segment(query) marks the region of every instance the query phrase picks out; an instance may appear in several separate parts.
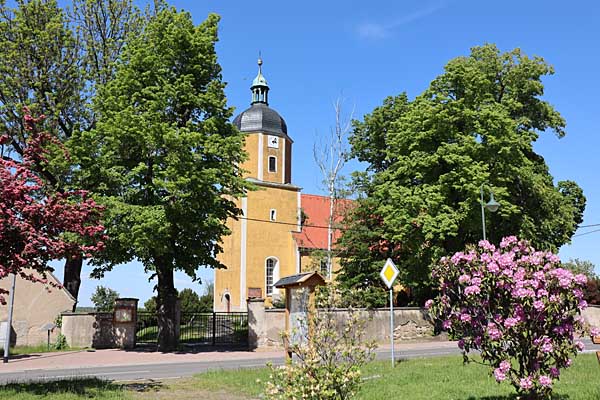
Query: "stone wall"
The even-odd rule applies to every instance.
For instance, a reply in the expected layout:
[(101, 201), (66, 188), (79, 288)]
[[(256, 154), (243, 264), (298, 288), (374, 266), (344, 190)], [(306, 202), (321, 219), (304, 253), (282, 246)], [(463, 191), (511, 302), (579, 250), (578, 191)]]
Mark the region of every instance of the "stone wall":
[[(255, 307), (249, 307), (249, 321), (254, 319), (255, 325), (254, 347), (284, 347), (281, 335), (285, 328), (285, 309), (264, 309), (261, 302), (257, 302)], [(404, 307), (394, 309), (394, 340), (399, 341), (430, 338), (433, 336), (434, 326), (427, 315), (427, 311), (421, 308)], [(372, 310), (354, 310), (369, 321), (366, 326), (366, 336), (380, 343), (389, 343), (390, 337), (390, 314), (389, 309), (376, 309)], [(583, 316), (590, 325), (600, 327), (600, 306), (590, 306), (583, 312)], [(332, 315), (340, 322), (347, 318), (349, 312), (343, 308), (332, 311)], [(260, 318), (256, 319), (252, 316), (256, 313), (260, 313)]]
[(592, 305), (582, 312), (582, 314), (584, 318), (591, 326), (600, 327), (600, 306), (596, 305)]
[(62, 322), (61, 333), (65, 336), (67, 343), (70, 347), (85, 348), (94, 348), (98, 349), (107, 348), (121, 348), (130, 349), (135, 347), (136, 328), (137, 316), (137, 299), (117, 299), (115, 305), (115, 312), (77, 313), (62, 313)]
[[(428, 320), (426, 310), (419, 308), (406, 307), (394, 309), (394, 337), (395, 341), (419, 339), (432, 337), (434, 327), (432, 322)], [(252, 315), (257, 312), (255, 307), (249, 307), (249, 320), (255, 320), (262, 323), (256, 329), (255, 347), (283, 347), (281, 333), (285, 328), (285, 309), (277, 309), (257, 310), (262, 316), (256, 320)], [(373, 339), (380, 343), (388, 343), (390, 339), (390, 309), (376, 309), (372, 310), (354, 310), (369, 322), (366, 325), (366, 337)], [(340, 323), (348, 317), (348, 309), (337, 309), (332, 312), (332, 316), (337, 319)]]
[(286, 315), (284, 309), (268, 309), (265, 313), (265, 335), (264, 346), (269, 347), (283, 347), (283, 342), (281, 334), (285, 329), (285, 321)]
[[(47, 332), (39, 329), (49, 323), (54, 323), (56, 319), (62, 312), (72, 310), (75, 300), (65, 289), (32, 282), (18, 277), (16, 282), (14, 310), (13, 311), (11, 343), (18, 346), (35, 345), (47, 342)], [(0, 280), (0, 287), (9, 291), (12, 278), (10, 276)], [(6, 321), (8, 307), (0, 306), (0, 321)], [(48, 281), (59, 284), (58, 279), (51, 274), (47, 274)], [(54, 342), (59, 331), (57, 328), (51, 334), (51, 341)]]
[(61, 332), (66, 338), (67, 343), (70, 347), (83, 348), (95, 348), (99, 349), (116, 347), (116, 338), (113, 323), (113, 313), (64, 313), (62, 316), (62, 325)]

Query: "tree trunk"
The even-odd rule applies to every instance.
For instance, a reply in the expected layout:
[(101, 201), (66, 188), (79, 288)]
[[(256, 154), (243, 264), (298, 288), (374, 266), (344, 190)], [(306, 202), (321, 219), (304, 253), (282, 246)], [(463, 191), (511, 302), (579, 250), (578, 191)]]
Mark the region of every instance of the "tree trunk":
[(161, 263), (161, 265), (156, 265), (158, 284), (157, 308), (158, 314), (158, 351), (167, 352), (177, 350), (179, 342), (177, 312), (178, 314), (177, 303), (178, 297), (174, 285), (174, 272), (170, 265), (166, 263)]
[(68, 257), (65, 262), (64, 269), (64, 275), (63, 284), (65, 288), (76, 300), (73, 306), (73, 312), (75, 312), (77, 306), (78, 300), (78, 295), (81, 283), (81, 275), (83, 260), (81, 257)]

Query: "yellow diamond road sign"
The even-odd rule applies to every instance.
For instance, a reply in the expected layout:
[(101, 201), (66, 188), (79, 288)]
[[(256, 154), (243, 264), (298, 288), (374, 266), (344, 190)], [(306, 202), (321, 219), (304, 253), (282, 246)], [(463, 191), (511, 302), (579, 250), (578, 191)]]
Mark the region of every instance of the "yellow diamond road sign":
[(399, 273), (399, 271), (392, 260), (389, 257), (380, 272), (380, 275), (383, 281), (384, 281), (388, 288), (391, 288), (393, 284)]

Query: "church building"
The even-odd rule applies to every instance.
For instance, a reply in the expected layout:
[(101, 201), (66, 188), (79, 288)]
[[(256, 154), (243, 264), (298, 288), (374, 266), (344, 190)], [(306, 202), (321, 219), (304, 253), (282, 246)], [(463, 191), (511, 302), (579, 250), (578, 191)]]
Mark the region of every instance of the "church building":
[[(248, 192), (246, 197), (236, 200), (243, 214), (236, 220), (230, 219), (227, 223), (233, 234), (223, 238), (223, 250), (218, 259), (228, 268), (215, 271), (214, 296), (214, 310), (218, 312), (246, 311), (247, 297), (265, 298), (267, 305), (281, 299), (281, 294), (273, 285), (281, 277), (326, 267), (322, 259), (314, 260), (315, 250), (327, 249), (329, 198), (322, 196), (302, 194), (300, 188), (292, 183), (292, 154), (293, 142), (284, 119), (269, 104), (269, 87), (262, 73), (262, 60), (258, 59), (258, 73), (251, 86), (251, 106), (233, 119), (233, 123), (246, 135), (245, 149), (249, 157), (241, 167), (246, 171), (246, 179), (256, 186), (257, 190)], [(333, 230), (332, 241), (339, 236), (339, 232)]]

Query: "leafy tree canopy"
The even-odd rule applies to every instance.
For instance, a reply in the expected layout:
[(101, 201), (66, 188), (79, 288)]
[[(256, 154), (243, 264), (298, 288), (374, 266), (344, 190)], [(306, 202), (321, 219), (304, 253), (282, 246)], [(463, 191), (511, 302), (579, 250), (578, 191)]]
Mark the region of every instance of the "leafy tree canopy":
[[(28, 139), (30, 134), (23, 123), (23, 108), (27, 107), (33, 115), (45, 115), (45, 119), (39, 122), (39, 126), (68, 147), (70, 139), (75, 131), (93, 129), (97, 117), (91, 107), (91, 100), (96, 94), (96, 85), (112, 79), (114, 72), (114, 62), (119, 56), (128, 36), (139, 32), (145, 21), (131, 0), (73, 0), (68, 7), (61, 8), (56, 0), (19, 0), (8, 2), (0, 0), (0, 132), (8, 138), (0, 146), (0, 156), (17, 160), (23, 159)], [(47, 190), (62, 192), (85, 186), (83, 182), (73, 181), (71, 172), (76, 166), (60, 151), (46, 153), (47, 162), (43, 166), (35, 164), (36, 172), (46, 185)], [(66, 258), (64, 270), (64, 286), (74, 297), (78, 297), (83, 259), (75, 254)]]
[(91, 295), (91, 300), (94, 305), (96, 310), (100, 312), (108, 312), (113, 311), (114, 307), (115, 301), (120, 296), (118, 292), (110, 288), (102, 286), (97, 286), (95, 292)]
[[(200, 296), (193, 290), (189, 288), (185, 288), (179, 293), (180, 307), (181, 312), (198, 313), (208, 313), (213, 311), (213, 292), (214, 284), (210, 281), (205, 288), (204, 294)], [(153, 313), (157, 312), (157, 297), (153, 296), (144, 303), (144, 310)]]
[(553, 73), (553, 68), (540, 57), (528, 57), (518, 49), (503, 53), (494, 44), (472, 48), (470, 55), (453, 59), (446, 65), (444, 73), (433, 80), (428, 89), (411, 101), (405, 94), (388, 98), (362, 121), (356, 122), (350, 140), (354, 157), (367, 164), (366, 172), (355, 175), (355, 183), (364, 197), (348, 223), (355, 228), (348, 230), (342, 239), (350, 255), (344, 262), (343, 281), (360, 285), (379, 284), (377, 274), (385, 258), (392, 257), (402, 268), (402, 281), (418, 292), (429, 287), (428, 274), (432, 261), (463, 248), (468, 243), (476, 243), (482, 236), (479, 194), (481, 185), (485, 184), (486, 195), (491, 189), (501, 206), (495, 214), (486, 214), (489, 240), (498, 241), (502, 236), (516, 235), (529, 240), (537, 249), (554, 250), (568, 242), (581, 222), (585, 204), (582, 190), (572, 180), (554, 183), (543, 157), (534, 151), (533, 144), (542, 132), (553, 131), (559, 138), (565, 135), (565, 121), (557, 110), (542, 98), (544, 91), (542, 78)]
[(572, 259), (567, 262), (563, 263), (563, 267), (567, 268), (576, 274), (585, 274), (588, 278), (592, 279), (597, 277), (595, 270), (595, 265), (591, 261), (587, 260), (583, 260), (576, 258), (577, 259)]
[[(23, 159), (19, 162), (0, 157), (0, 279), (4, 279), (10, 274), (18, 275), (27, 280), (53, 285), (46, 277), (46, 272), (53, 270), (47, 265), (49, 261), (75, 255), (81, 257), (85, 254), (89, 256), (103, 248), (104, 228), (99, 222), (102, 217), (103, 209), (83, 191), (68, 191), (61, 193), (55, 192), (35, 173), (47, 165), (48, 146), (60, 147), (51, 134), (37, 129), (37, 125), (42, 121), (43, 117), (33, 118), (26, 108), (23, 123), (28, 133), (28, 138), (23, 149)], [(0, 288), (0, 305), (5, 303), (4, 295), (9, 291)], [(0, 135), (0, 145), (10, 140), (9, 135)], [(63, 147), (64, 157), (68, 157), (68, 153)]]
[(107, 206), (107, 232), (109, 237), (100, 274), (107, 268), (137, 258), (158, 280), (159, 348), (166, 350), (174, 348), (177, 340), (174, 330), (176, 293), (173, 280), (173, 270), (182, 270), (195, 280), (200, 267), (219, 268), (224, 266), (215, 258), (221, 250), (221, 237), (229, 233), (224, 222), (240, 213), (232, 199), (244, 194), (247, 185), (238, 166), (246, 158), (243, 149), (243, 135), (228, 121), (233, 111), (227, 106), (221, 74), (215, 50), (219, 17), (214, 14), (195, 27), (190, 14), (162, 4), (140, 35), (131, 39), (117, 63), (115, 77), (100, 88), (94, 106), (99, 116), (96, 129), (79, 133), (74, 141), (81, 166), (81, 179), (89, 184)]
[(144, 304), (144, 311), (146, 311), (152, 313), (156, 313), (157, 309), (157, 303), (156, 296), (153, 296), (147, 300)]

